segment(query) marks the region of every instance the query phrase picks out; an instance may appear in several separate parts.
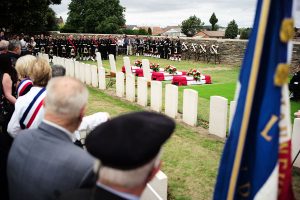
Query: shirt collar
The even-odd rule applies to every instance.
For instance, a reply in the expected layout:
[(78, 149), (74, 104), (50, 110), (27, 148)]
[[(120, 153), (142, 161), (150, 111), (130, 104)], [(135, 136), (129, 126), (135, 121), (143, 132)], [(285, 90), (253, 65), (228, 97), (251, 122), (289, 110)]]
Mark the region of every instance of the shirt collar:
[(71, 140), (72, 141), (74, 141), (74, 137), (72, 133), (66, 129), (61, 126), (58, 125), (54, 123), (44, 119), (43, 121), (44, 123), (54, 127), (60, 130), (66, 134)]
[(114, 189), (101, 183), (97, 182), (96, 184), (97, 186), (106, 190), (112, 193), (128, 200), (137, 200), (141, 199), (139, 197), (128, 193), (117, 191)]

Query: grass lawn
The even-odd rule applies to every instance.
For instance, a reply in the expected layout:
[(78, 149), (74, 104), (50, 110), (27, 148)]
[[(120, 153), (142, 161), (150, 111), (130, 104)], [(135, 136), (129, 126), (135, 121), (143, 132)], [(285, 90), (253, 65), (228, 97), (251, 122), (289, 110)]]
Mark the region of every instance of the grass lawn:
[[(168, 200), (202, 200), (211, 199), (217, 174), (220, 158), (224, 143), (208, 135), (206, 129), (200, 127), (194, 128), (177, 122), (177, 126), (175, 132), (172, 137), (167, 143), (164, 148), (162, 157), (163, 163), (162, 170), (168, 177)], [(107, 93), (115, 91), (108, 91), (105, 93), (94, 88), (89, 88), (90, 95), (87, 114), (91, 114), (97, 112), (108, 112), (112, 117), (129, 112), (142, 110), (143, 108), (139, 106), (109, 95)], [(300, 188), (298, 187), (300, 183), (300, 173), (295, 171), (294, 172), (294, 183), (296, 190), (295, 194), (300, 194)]]
[[(175, 66), (179, 70), (188, 70), (195, 67), (205, 74), (212, 75), (213, 84), (209, 85), (179, 87), (179, 112), (182, 112), (182, 100), (183, 90), (188, 88), (198, 91), (199, 97), (198, 111), (200, 127), (194, 128), (178, 123), (175, 133), (165, 146), (164, 150), (163, 159), (164, 163), (162, 168), (163, 172), (167, 174), (169, 182), (168, 195), (168, 200), (198, 200), (211, 199), (216, 178), (221, 154), (224, 143), (208, 135), (207, 126), (207, 122), (209, 118), (209, 103), (210, 97), (215, 95), (224, 97), (228, 99), (228, 103), (234, 99), (234, 95), (239, 72), (239, 67), (235, 66), (209, 64), (190, 61), (175, 62), (161, 59), (148, 58), (150, 62), (159, 63), (162, 68), (170, 64)], [(90, 94), (88, 109), (88, 114), (102, 111), (109, 112), (111, 116), (116, 116), (123, 113), (142, 110), (143, 108), (107, 94), (115, 94), (115, 88), (113, 87), (104, 92), (98, 90), (93, 88), (89, 88)], [(299, 199), (300, 193), (300, 172), (293, 171), (294, 178), (295, 192)], [(295, 111), (300, 109), (300, 102), (291, 102), (291, 116)], [(123, 64), (122, 57), (118, 56), (116, 61), (117, 65), (117, 70), (120, 71)], [(141, 60), (145, 57), (130, 57), (132, 63), (137, 59)], [(103, 64), (105, 68), (110, 69), (107, 59)], [(96, 65), (96, 62), (86, 61), (88, 63)], [(163, 82), (164, 85), (171, 82)]]

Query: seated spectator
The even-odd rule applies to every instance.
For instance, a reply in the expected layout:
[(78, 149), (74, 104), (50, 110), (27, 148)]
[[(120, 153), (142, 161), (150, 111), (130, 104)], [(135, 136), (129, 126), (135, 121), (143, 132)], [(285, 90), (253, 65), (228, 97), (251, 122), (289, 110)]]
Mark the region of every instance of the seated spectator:
[(95, 168), (98, 175), (98, 179), (93, 189), (79, 189), (67, 192), (60, 197), (61, 200), (84, 200), (88, 199), (101, 200), (115, 199), (122, 200), (128, 200), (139, 199), (143, 192), (148, 182), (153, 178), (160, 168), (160, 157), (161, 147), (171, 135), (175, 127), (174, 121), (164, 115), (148, 112), (140, 112), (123, 115), (102, 124), (95, 129), (87, 136), (86, 143), (87, 150), (94, 156), (99, 159), (98, 164)]
[(85, 151), (72, 143), (72, 134), (79, 126), (84, 115), (86, 106), (88, 99), (88, 92), (86, 87), (78, 80), (68, 77), (57, 77), (50, 80), (47, 86), (47, 94), (45, 98), (45, 118), (38, 128), (22, 131), (15, 139), (9, 154), (8, 163), (8, 176), (10, 196), (10, 200), (38, 200), (45, 199), (50, 200), (55, 199), (58, 194), (64, 191), (78, 188), (91, 186), (95, 180), (93, 169), (94, 159)]
[(33, 83), (30, 79), (29, 76), (30, 71), (32, 71), (32, 68), (36, 61), (36, 57), (35, 57), (31, 55), (27, 55), (19, 58), (16, 63), (16, 69), (18, 73), (19, 81), (20, 81), (17, 88), (17, 96), (19, 97), (25, 95), (30, 90), (33, 85)]
[(23, 129), (36, 128), (41, 122), (44, 116), (44, 111), (43, 102), (46, 95), (46, 90), (45, 88), (47, 84), (51, 77), (51, 71), (52, 73), (51, 67), (48, 62), (44, 59), (37, 59), (34, 65), (29, 73), (30, 77), (33, 82), (33, 86), (28, 93), (18, 98), (15, 105), (15, 110), (8, 125), (8, 129), (7, 130), (10, 135), (14, 137)]
[(52, 77), (65, 76), (66, 70), (62, 65), (53, 65), (52, 68)]
[(0, 43), (0, 54), (6, 54), (8, 52), (8, 48), (9, 42), (5, 40), (1, 40)]

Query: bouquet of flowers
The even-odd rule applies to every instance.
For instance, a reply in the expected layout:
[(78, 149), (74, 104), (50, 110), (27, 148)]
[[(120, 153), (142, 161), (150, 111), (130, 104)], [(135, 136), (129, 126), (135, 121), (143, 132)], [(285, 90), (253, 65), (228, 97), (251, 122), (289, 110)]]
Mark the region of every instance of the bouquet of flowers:
[(159, 70), (159, 64), (151, 63), (150, 65), (150, 69), (154, 71), (154, 72), (158, 72)]
[(140, 60), (136, 60), (134, 63), (134, 65), (141, 68), (142, 66), (142, 62)]
[(193, 69), (189, 70), (190, 71), (186, 74), (189, 76), (193, 76), (193, 78), (197, 81), (199, 81), (201, 77), (201, 73), (197, 70), (196, 69)]
[(164, 71), (169, 73), (170, 74), (176, 74), (177, 72), (177, 71), (176, 67), (175, 67), (171, 65), (170, 65), (166, 67)]

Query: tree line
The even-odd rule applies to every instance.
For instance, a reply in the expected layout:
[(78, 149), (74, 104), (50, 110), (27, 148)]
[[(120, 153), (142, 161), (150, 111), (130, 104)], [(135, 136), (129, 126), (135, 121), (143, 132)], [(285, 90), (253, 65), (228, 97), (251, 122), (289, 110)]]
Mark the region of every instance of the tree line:
[[(151, 27), (146, 30), (142, 29), (138, 30), (128, 30), (125, 26), (125, 8), (120, 5), (120, 0), (72, 0), (68, 7), (69, 11), (67, 20), (64, 26), (61, 27), (60, 31), (63, 32), (88, 33), (94, 33), (113, 34), (117, 33), (121, 34), (140, 35), (152, 35)], [(4, 27), (11, 32), (19, 33), (23, 32), (28, 33), (44, 32), (52, 30), (58, 30), (59, 28), (56, 22), (55, 12), (49, 6), (55, 4), (60, 4), (62, 0), (2, 0), (0, 7), (0, 29)], [(182, 32), (189, 37), (196, 35), (199, 31), (203, 29), (204, 23), (195, 15), (191, 16), (180, 24)], [(225, 38), (236, 38), (239, 33), (241, 39), (248, 39), (251, 31), (251, 28), (239, 29), (234, 19), (228, 25), (225, 32)], [(211, 26), (210, 30), (214, 31), (219, 29), (218, 20), (214, 12), (209, 19)]]

